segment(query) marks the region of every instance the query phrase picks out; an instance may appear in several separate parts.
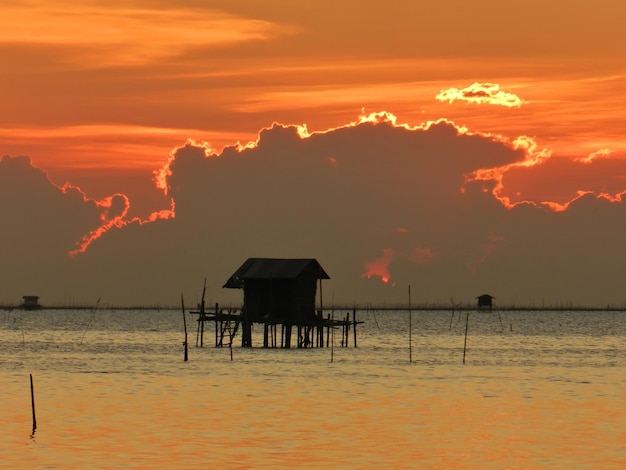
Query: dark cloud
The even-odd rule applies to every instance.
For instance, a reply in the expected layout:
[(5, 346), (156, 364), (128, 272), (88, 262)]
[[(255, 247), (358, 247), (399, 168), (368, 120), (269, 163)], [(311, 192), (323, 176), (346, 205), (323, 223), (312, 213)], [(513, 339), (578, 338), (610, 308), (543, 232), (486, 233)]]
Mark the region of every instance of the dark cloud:
[[(76, 248), (83, 235), (100, 226), (102, 211), (95, 201), (89, 199), (76, 188), (69, 186), (62, 188), (51, 182), (43, 171), (32, 166), (29, 157), (5, 157), (0, 158), (0, 216), (2, 220), (2, 230), (0, 234), (0, 264), (3, 268), (3, 276), (0, 288), (0, 299), (7, 301), (25, 295), (33, 289), (37, 292), (43, 292), (47, 295), (66, 299), (79, 293), (75, 293), (69, 280), (65, 286), (65, 279), (72, 276), (73, 264), (67, 253)], [(123, 209), (117, 204), (113, 204), (110, 214)]]
[[(230, 146), (218, 155), (192, 142), (177, 149), (169, 165), (168, 192), (175, 205), (176, 217), (149, 223), (125, 221), (93, 241), (86, 252), (70, 258), (66, 254), (82, 236), (123, 213), (127, 205), (123, 196), (112, 197), (110, 207), (83, 198), (77, 190), (61, 191), (25, 159), (3, 159), (0, 169), (3, 185), (3, 211), (16, 226), (2, 235), (2, 247), (15, 245), (14, 253), (4, 259), (6, 268), (24, 273), (41, 262), (51, 265), (29, 285), (27, 276), (2, 288), (0, 297), (7, 299), (30, 292), (59, 301), (59, 291), (80, 299), (98, 299), (111, 303), (175, 305), (182, 291), (193, 304), (206, 276), (209, 301), (240, 302), (240, 293), (221, 289), (223, 282), (248, 257), (316, 257), (333, 278), (324, 285), (325, 302), (406, 303), (406, 286), (411, 284), (414, 302), (472, 301), (476, 295), (488, 292), (504, 303), (568, 302), (593, 304), (622, 303), (619, 268), (625, 261), (620, 239), (625, 219), (623, 206), (589, 195), (574, 201), (566, 212), (553, 212), (527, 203), (508, 210), (492, 195), (495, 181), (467, 181), (472, 172), (481, 168), (503, 167), (524, 160), (524, 152), (494, 138), (465, 132), (446, 120), (413, 130), (383, 119), (301, 137), (298, 127), (275, 125), (261, 132), (256, 146), (242, 150)], [(36, 242), (46, 233), (54, 243), (42, 249)], [(41, 219), (48, 217), (49, 230), (34, 231)]]

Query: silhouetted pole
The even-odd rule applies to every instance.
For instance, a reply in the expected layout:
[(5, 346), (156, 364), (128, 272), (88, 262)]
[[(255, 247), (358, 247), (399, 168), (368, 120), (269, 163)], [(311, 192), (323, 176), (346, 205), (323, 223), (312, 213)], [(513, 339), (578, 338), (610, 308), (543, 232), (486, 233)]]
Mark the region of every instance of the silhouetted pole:
[(31, 373), (30, 376), (30, 383), (31, 395), (32, 417), (32, 433), (31, 438), (34, 434), (37, 426), (36, 421), (35, 404), (34, 393), (33, 378)]
[(92, 310), (92, 316), (89, 321), (85, 329), (81, 338), (80, 344), (82, 344), (86, 333), (89, 327), (94, 320), (95, 318), (97, 309), (101, 299), (101, 297), (99, 297), (94, 308)]
[(356, 307), (353, 307), (353, 334), (354, 346), (356, 349), (357, 345), (357, 326), (356, 311)]
[(206, 278), (205, 276), (201, 300), (200, 311), (200, 346), (202, 349), (203, 345), (204, 324), (205, 320), (205, 304), (206, 282)]
[(333, 307), (331, 311), (331, 319), (330, 326), (331, 330), (329, 335), (327, 331), (327, 338), (329, 337), (330, 338), (331, 358), (330, 362), (333, 363), (334, 357), (334, 304)]
[(408, 289), (409, 311), (409, 361), (412, 362), (412, 317), (411, 296), (411, 288), (409, 284)]
[(184, 361), (188, 361), (188, 343), (187, 330), (185, 313), (185, 309), (183, 295), (181, 292), (181, 303), (183, 320), (184, 328)]
[[(215, 346), (217, 347), (219, 343), (221, 346), (221, 340), (219, 339), (218, 332), (218, 315), (219, 311), (218, 307), (218, 303), (216, 301), (215, 306)], [(222, 322), (220, 319), (219, 324), (219, 329), (221, 333), (223, 331)], [(232, 339), (231, 337), (231, 341), (232, 343)]]
[(451, 332), (452, 328), (452, 324), (455, 312), (455, 305), (454, 300), (455, 299), (451, 298), (452, 309), (450, 321), (449, 329)]
[(469, 316), (469, 310), (467, 311), (466, 320), (465, 337), (464, 341), (463, 358), (463, 364), (465, 364), (466, 351), (467, 337), (468, 332)]

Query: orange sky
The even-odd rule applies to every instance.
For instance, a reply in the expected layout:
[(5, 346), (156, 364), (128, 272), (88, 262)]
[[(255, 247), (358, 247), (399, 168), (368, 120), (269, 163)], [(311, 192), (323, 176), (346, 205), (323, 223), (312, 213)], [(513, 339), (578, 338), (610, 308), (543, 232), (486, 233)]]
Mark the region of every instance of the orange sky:
[[(153, 211), (169, 211), (170, 200), (152, 181), (154, 174), (165, 166), (175, 150), (191, 139), (220, 153), (224, 147), (256, 141), (261, 131), (275, 123), (305, 126), (310, 134), (340, 128), (384, 110), (400, 125), (413, 129), (444, 118), (470, 134), (490, 135), (527, 154), (525, 162), (505, 162), (474, 173), (473, 178), (494, 181), (493, 193), (507, 208), (524, 201), (560, 210), (587, 192), (617, 201), (626, 189), (626, 31), (621, 23), (626, 16), (626, 3), (620, 0), (525, 0), (427, 1), (363, 2), (357, 0), (300, 2), (282, 0), (186, 1), (183, 6), (173, 0), (79, 1), (10, 0), (3, 3), (0, 19), (0, 155), (26, 155), (59, 186), (69, 182), (105, 208), (115, 193), (125, 194), (130, 205), (125, 216), (147, 218)], [(421, 244), (412, 249), (437, 257)]]
[[(475, 131), (500, 133), (512, 139), (520, 135), (535, 136), (539, 145), (568, 156), (583, 157), (604, 147), (620, 154), (625, 149), (623, 134), (624, 75), (626, 68), (626, 34), (620, 21), (626, 16), (626, 3), (619, 1), (513, 1), (504, 3), (496, 0), (430, 2), (398, 1), (388, 5), (374, 2), (364, 8), (362, 2), (212, 1), (181, 2), (140, 0), (119, 2), (16, 0), (4, 4), (0, 18), (0, 90), (3, 111), (0, 117), (0, 153), (13, 155), (28, 154), (38, 166), (70, 176), (72, 168), (156, 169), (163, 163), (171, 149), (190, 138), (207, 141), (217, 148), (254, 139), (259, 130), (275, 121), (287, 124), (306, 124), (312, 132), (352, 122), (361, 112), (388, 110), (402, 121), (416, 126), (425, 120), (448, 118)], [(522, 105), (515, 108), (435, 100), (442, 89), (469, 87), (473, 82), (494, 83), (520, 98)]]

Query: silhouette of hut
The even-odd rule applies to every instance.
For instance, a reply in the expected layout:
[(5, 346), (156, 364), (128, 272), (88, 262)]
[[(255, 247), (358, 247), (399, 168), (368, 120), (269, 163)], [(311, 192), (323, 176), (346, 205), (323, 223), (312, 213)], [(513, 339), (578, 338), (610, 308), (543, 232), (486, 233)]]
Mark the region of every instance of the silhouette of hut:
[(315, 320), (315, 301), (317, 289), (317, 280), (331, 279), (318, 262), (314, 259), (291, 259), (249, 258), (231, 276), (223, 286), (225, 288), (244, 288), (244, 309), (249, 321), (264, 321), (268, 319), (277, 322), (298, 322)]
[(477, 297), (476, 296), (477, 302), (477, 307), (480, 309), (492, 309), (493, 305), (493, 300), (496, 298), (488, 294), (484, 294)]
[(290, 327), (294, 325), (300, 326), (313, 325), (318, 320), (315, 303), (317, 288), (317, 282), (322, 280), (330, 278), (318, 262), (314, 259), (249, 258), (232, 274), (223, 287), (228, 288), (242, 288), (244, 292), (242, 346), (251, 346), (251, 324), (256, 322), (268, 324), (281, 324)]
[(22, 308), (28, 310), (32, 310), (41, 308), (41, 305), (39, 303), (39, 296), (29, 295), (24, 295), (26, 296), (22, 296), (22, 302), (20, 306), (20, 308)]

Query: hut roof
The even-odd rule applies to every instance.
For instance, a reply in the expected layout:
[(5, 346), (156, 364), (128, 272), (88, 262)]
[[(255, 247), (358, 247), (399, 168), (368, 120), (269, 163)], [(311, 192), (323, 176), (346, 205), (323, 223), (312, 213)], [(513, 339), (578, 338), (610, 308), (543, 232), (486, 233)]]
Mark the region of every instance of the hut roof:
[(297, 278), (306, 270), (313, 268), (317, 273), (317, 279), (330, 279), (329, 276), (315, 259), (287, 259), (265, 258), (249, 258), (235, 271), (223, 286), (225, 288), (242, 288), (244, 279), (293, 279)]

